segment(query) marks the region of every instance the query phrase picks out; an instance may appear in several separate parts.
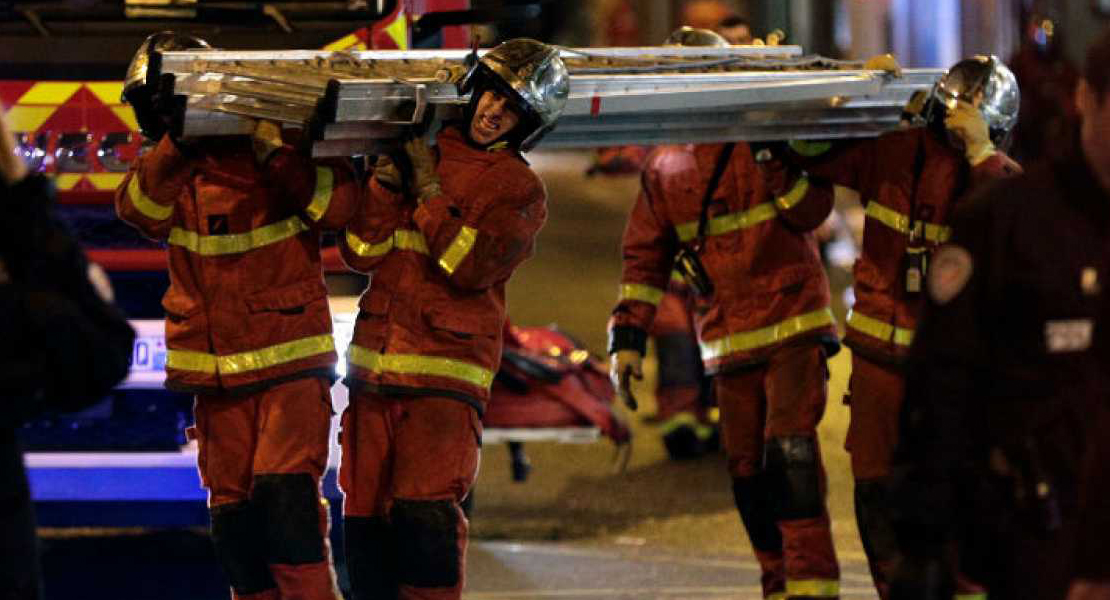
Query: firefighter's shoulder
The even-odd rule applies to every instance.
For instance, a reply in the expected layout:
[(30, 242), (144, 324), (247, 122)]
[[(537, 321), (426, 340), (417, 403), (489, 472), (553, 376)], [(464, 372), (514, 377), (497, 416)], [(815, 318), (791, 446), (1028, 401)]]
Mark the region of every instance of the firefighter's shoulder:
[(698, 166), (695, 151), (695, 146), (691, 144), (659, 145), (648, 156), (645, 166), (645, 171), (649, 172), (658, 177), (667, 177), (690, 171), (696, 171)]

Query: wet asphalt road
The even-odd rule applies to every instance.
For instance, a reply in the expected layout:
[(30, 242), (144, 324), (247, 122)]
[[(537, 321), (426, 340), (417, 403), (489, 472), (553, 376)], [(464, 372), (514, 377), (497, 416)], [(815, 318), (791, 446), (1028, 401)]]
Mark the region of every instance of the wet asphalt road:
[[(760, 598), (758, 568), (752, 557), (670, 552), (637, 544), (636, 540), (620, 540), (602, 547), (594, 543), (550, 542), (475, 541), (470, 548), (466, 600), (503, 600), (554, 599), (593, 600), (624, 599), (682, 599), (695, 600)], [(46, 540), (44, 562), (48, 600), (90, 599), (137, 600), (223, 600), (229, 596), (205, 535), (187, 531), (167, 531), (137, 535), (99, 536)], [(842, 577), (842, 598), (873, 598), (862, 564), (849, 562)]]

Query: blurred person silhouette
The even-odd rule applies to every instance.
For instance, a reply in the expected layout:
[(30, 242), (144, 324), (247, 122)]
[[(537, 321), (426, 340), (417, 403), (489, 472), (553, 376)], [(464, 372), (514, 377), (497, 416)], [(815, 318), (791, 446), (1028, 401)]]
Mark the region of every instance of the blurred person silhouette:
[(952, 598), (949, 562), (959, 560), (959, 571), (984, 584), (991, 600), (1024, 599), (1110, 600), (1110, 436), (1110, 371), (1110, 299), (1105, 282), (1110, 273), (1110, 29), (1106, 29), (1089, 50), (1082, 76), (1074, 92), (1081, 121), (1078, 138), (1060, 155), (1033, 167), (1024, 175), (983, 189), (959, 205), (951, 221), (952, 238), (936, 251), (925, 287), (927, 302), (907, 368), (902, 443), (895, 458), (892, 503), (900, 546), (906, 559), (891, 590), (895, 600)]
[(96, 402), (127, 374), (135, 334), (120, 311), (111, 304), (111, 286), (102, 270), (89, 263), (75, 240), (51, 214), (54, 192), (51, 182), (40, 174), (28, 173), (4, 120), (0, 116), (0, 206), (4, 207), (0, 224), (0, 348), (0, 597), (4, 600), (35, 600), (42, 597), (33, 507), (16, 430), (29, 419), (47, 412), (69, 412), (82, 409)]
[(746, 19), (737, 14), (730, 14), (719, 22), (714, 29), (732, 45), (745, 45), (753, 43), (754, 38), (750, 22)]
[(1079, 77), (1078, 71), (1063, 51), (1062, 28), (1059, 20), (1052, 10), (1023, 11), (1023, 33), (1019, 48), (1010, 59), (1009, 65), (1015, 76), (1022, 93), (1018, 122), (1014, 130), (1011, 155), (1018, 161), (1027, 162), (1047, 156), (1058, 157), (1067, 153), (1074, 144), (1073, 137), (1078, 129), (1078, 114), (1073, 93)]

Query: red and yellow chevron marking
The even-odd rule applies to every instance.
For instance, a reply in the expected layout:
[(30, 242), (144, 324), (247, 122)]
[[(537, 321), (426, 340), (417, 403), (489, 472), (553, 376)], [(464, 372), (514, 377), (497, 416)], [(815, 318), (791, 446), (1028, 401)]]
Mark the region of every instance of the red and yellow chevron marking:
[(336, 52), (349, 51), (362, 51), (368, 48), (366, 41), (368, 34), (367, 28), (362, 28), (322, 47), (323, 50)]
[(361, 28), (342, 38), (324, 46), (324, 50), (339, 52), (344, 51), (361, 51), (369, 49), (397, 49), (404, 50), (409, 48), (408, 31), (408, 21), (400, 2), (394, 12), (371, 26)]
[[(47, 125), (52, 118), (60, 115), (61, 124), (74, 124), (75, 118), (83, 116), (100, 116), (96, 114), (88, 115), (89, 111), (96, 113), (107, 109), (114, 117), (103, 123), (86, 123), (86, 129), (102, 129), (106, 127), (113, 127), (136, 131), (138, 127), (130, 108), (120, 102), (123, 82), (85, 82), (51, 81), (26, 82), (18, 81), (0, 81), (0, 103), (10, 107), (6, 112), (9, 126), (16, 132), (35, 132)], [(86, 115), (81, 115), (79, 111), (85, 111)]]
[(393, 14), (377, 23), (373, 27), (374, 33), (371, 38), (373, 43), (373, 47), (385, 49), (392, 48), (407, 50), (409, 46), (409, 25), (408, 18), (403, 8), (403, 3), (398, 2), (397, 7)]
[[(0, 81), (0, 108), (7, 107), (4, 115), (11, 129), (17, 133), (28, 134), (29, 142), (46, 156), (40, 168), (45, 172), (54, 175), (56, 189), (67, 192), (111, 192), (122, 181), (124, 174), (107, 170), (97, 154), (105, 135), (132, 133), (132, 142), (126, 146), (132, 151), (137, 149), (141, 136), (131, 108), (121, 103), (120, 99), (123, 83), (116, 81), (75, 82), (71, 81)], [(87, 133), (89, 141), (85, 148), (88, 172), (58, 172), (56, 154), (62, 136), (82, 135)]]

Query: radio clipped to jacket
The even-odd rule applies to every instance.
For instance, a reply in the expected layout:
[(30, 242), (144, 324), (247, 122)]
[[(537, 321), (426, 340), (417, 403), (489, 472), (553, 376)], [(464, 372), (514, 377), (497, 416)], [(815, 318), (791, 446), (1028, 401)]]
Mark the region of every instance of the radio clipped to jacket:
[(706, 297), (712, 295), (714, 288), (712, 281), (701, 262), (695, 249), (683, 246), (676, 255), (674, 268), (681, 276), (686, 284), (699, 296)]
[(906, 251), (903, 258), (903, 268), (905, 287), (905, 292), (913, 294), (919, 293), (923, 290), (924, 279), (927, 269), (927, 248), (910, 246)]

